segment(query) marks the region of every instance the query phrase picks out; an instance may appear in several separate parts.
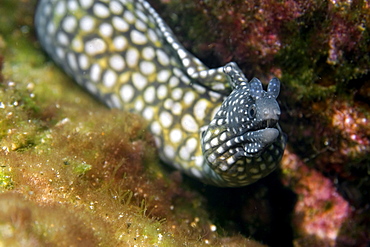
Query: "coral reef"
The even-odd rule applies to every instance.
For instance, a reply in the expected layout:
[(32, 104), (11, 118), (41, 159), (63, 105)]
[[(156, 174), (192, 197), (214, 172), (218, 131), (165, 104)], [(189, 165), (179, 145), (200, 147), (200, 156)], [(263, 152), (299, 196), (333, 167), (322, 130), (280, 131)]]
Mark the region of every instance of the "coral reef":
[[(287, 150), (285, 158), (282, 163), (282, 178), (285, 185), (291, 188), (298, 195), (298, 199), (295, 205), (292, 222), (294, 228), (296, 232), (295, 244), (298, 246), (336, 246), (336, 244), (343, 246), (361, 246), (365, 239), (363, 238), (366, 233), (366, 225), (358, 219), (354, 218), (355, 213), (349, 202), (344, 199), (337, 190), (334, 183), (317, 171), (309, 167), (301, 161), (299, 157)], [(347, 222), (350, 222), (352, 229), (343, 230)]]
[[(290, 166), (283, 166), (281, 173), (281, 181), (297, 195), (297, 201), (292, 213), (295, 217), (293, 226), (296, 245), (300, 246), (303, 240), (314, 239), (322, 241), (313, 243), (330, 246), (339, 245), (364, 246), (370, 242), (370, 216), (367, 212), (370, 205), (369, 195), (370, 143), (370, 91), (369, 72), (370, 64), (369, 27), (370, 5), (365, 1), (273, 1), (269, 0), (255, 1), (198, 1), (172, 0), (166, 1), (167, 9), (175, 9), (178, 15), (172, 15), (170, 11), (164, 12), (169, 22), (188, 48), (198, 54), (210, 65), (219, 66), (232, 60), (237, 61), (247, 76), (268, 77), (274, 75), (281, 78), (283, 89), (279, 97), (282, 110), (282, 128), (287, 132), (289, 150), (283, 160), (283, 165), (292, 162), (306, 169), (294, 169)], [(268, 192), (259, 200), (261, 209), (270, 202)], [(271, 214), (272, 207), (266, 206), (263, 214)], [(329, 204), (339, 204), (327, 211), (326, 199)], [(325, 219), (320, 225), (317, 221), (320, 215)], [(303, 199), (315, 201), (313, 205)], [(312, 218), (307, 216), (313, 209)], [(299, 185), (307, 189), (297, 189)], [(348, 227), (352, 222), (356, 227)], [(296, 182), (287, 182), (290, 178)], [(298, 215), (304, 217), (298, 221)], [(270, 229), (267, 222), (264, 227)], [(252, 230), (244, 234), (253, 234)], [(322, 238), (324, 234), (328, 234), (327, 238)], [(289, 202), (295, 201), (291, 196)], [(245, 216), (241, 214), (236, 219)], [(277, 243), (267, 242), (272, 245)]]

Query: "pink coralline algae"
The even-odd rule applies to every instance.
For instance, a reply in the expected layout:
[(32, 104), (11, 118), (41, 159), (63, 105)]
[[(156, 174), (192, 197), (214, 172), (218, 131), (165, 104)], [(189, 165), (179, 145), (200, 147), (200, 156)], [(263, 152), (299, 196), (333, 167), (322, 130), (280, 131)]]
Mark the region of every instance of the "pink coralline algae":
[(315, 170), (310, 168), (299, 159), (299, 157), (287, 150), (282, 163), (283, 174), (283, 181), (287, 187), (291, 187), (294, 192), (298, 194), (298, 199), (293, 214), (293, 227), (298, 236), (294, 241), (301, 246), (318, 246), (318, 244), (324, 246), (334, 246), (343, 224), (346, 220), (350, 219), (352, 210), (348, 202), (337, 192), (333, 182)]
[(366, 107), (356, 102), (335, 100), (328, 100), (325, 104), (314, 110), (315, 120), (317, 126), (316, 130), (311, 130), (321, 135), (313, 135), (313, 142), (317, 150), (317, 155), (315, 159), (315, 168), (324, 173), (328, 174), (332, 174), (333, 178), (342, 180), (353, 181), (358, 183), (360, 190), (366, 191), (364, 185), (368, 184), (367, 179), (366, 171), (369, 160), (368, 154), (370, 151), (370, 135), (369, 114)]
[[(356, 3), (351, 4), (353, 1), (338, 1), (332, 0), (329, 5), (329, 9), (331, 10), (329, 15), (332, 22), (332, 24), (329, 28), (331, 29), (329, 33), (329, 54), (327, 60), (328, 64), (335, 64), (339, 62), (343, 59), (344, 52), (352, 51), (358, 43), (362, 37), (365, 30), (365, 20), (360, 19), (366, 17), (357, 14), (349, 9), (356, 7)], [(356, 19), (355, 15), (358, 15)], [(369, 6), (365, 7), (368, 8)]]
[(370, 151), (370, 141), (369, 137), (370, 135), (369, 120), (360, 112), (346, 103), (338, 104), (333, 107), (332, 126), (340, 131), (343, 138), (345, 140), (348, 142), (352, 142), (350, 146), (342, 145), (342, 149), (341, 152), (345, 155), (351, 156), (355, 154), (364, 154)]

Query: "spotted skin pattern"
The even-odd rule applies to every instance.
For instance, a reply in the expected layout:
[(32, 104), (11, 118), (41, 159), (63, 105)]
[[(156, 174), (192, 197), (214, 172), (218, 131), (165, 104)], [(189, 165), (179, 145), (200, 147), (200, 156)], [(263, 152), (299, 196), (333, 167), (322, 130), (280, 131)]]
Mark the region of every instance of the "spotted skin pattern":
[(236, 64), (230, 63), (221, 68), (209, 69), (180, 44), (172, 32), (152, 7), (144, 0), (40, 0), (35, 14), (35, 24), (40, 43), (53, 60), (81, 85), (110, 108), (117, 108), (141, 114), (149, 123), (149, 129), (153, 134), (162, 160), (189, 175), (209, 184), (226, 187), (235, 187), (247, 185), (267, 175), (274, 170), (281, 159), (285, 146), (285, 140), (278, 124), (280, 110), (276, 100), (280, 90), (280, 83), (276, 78), (270, 81), (267, 91), (263, 90), (261, 82), (255, 78), (249, 83)]

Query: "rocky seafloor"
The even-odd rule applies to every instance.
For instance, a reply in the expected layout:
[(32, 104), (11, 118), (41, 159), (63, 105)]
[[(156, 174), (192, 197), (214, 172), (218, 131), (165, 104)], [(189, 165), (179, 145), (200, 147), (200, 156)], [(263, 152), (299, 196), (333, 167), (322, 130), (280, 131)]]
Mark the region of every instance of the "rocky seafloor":
[(282, 112), (281, 126), (288, 136), (288, 144), (280, 168), (265, 179), (244, 188), (226, 189), (206, 186), (170, 169), (159, 161), (153, 140), (143, 119), (134, 114), (107, 109), (84, 92), (44, 54), (34, 34), (33, 17), (37, 0), (2, 0), (0, 7), (0, 246), (269, 246), (368, 246), (370, 242), (370, 155), (370, 72), (370, 7), (367, 1), (182, 1), (150, 1), (173, 29), (185, 46), (211, 67), (220, 66), (230, 61), (236, 61), (249, 79), (255, 76), (266, 82), (273, 76), (278, 76), (283, 83), (279, 101)]

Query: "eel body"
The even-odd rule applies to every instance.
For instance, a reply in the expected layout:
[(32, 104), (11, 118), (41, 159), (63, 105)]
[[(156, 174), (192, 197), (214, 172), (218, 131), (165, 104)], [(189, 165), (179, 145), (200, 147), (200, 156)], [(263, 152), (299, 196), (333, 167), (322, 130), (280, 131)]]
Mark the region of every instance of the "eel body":
[(272, 172), (281, 160), (286, 142), (283, 133), (278, 124), (280, 109), (276, 99), (280, 90), (280, 81), (275, 78), (270, 81), (266, 91), (256, 77), (249, 82), (234, 62), (219, 68), (210, 69), (185, 49), (153, 8), (144, 0), (40, 0), (35, 14), (35, 25), (40, 43), (53, 60), (60, 66), (78, 83), (110, 108), (117, 108), (141, 114), (149, 123), (149, 129), (153, 134), (162, 160), (185, 173), (208, 184), (226, 187), (237, 187), (252, 183)]

